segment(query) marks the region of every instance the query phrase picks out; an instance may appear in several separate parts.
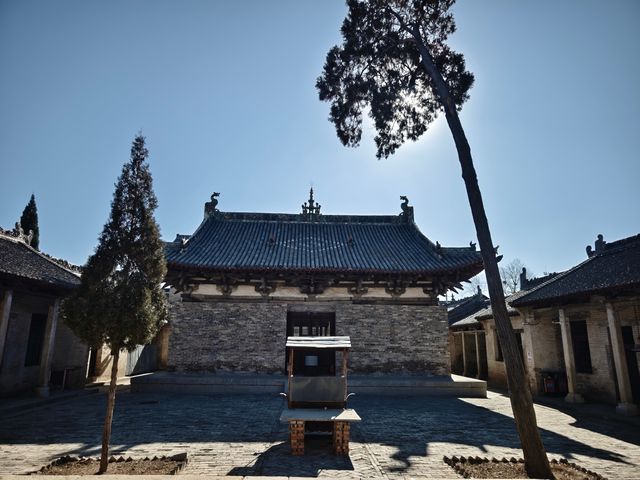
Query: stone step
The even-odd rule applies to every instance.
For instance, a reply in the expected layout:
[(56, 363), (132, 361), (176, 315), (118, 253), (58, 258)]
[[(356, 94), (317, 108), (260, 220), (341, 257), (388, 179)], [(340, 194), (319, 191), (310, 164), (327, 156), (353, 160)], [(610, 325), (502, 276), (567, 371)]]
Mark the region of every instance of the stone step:
[[(277, 393), (286, 391), (286, 376), (275, 374), (237, 374), (154, 372), (154, 373), (137, 376), (131, 379), (131, 392), (163, 392), (212, 394), (217, 393)], [(446, 376), (375, 375), (351, 375), (348, 380), (348, 389), (349, 393), (400, 396), (415, 395), (432, 396), (477, 397), (486, 398), (486, 381), (456, 375)]]

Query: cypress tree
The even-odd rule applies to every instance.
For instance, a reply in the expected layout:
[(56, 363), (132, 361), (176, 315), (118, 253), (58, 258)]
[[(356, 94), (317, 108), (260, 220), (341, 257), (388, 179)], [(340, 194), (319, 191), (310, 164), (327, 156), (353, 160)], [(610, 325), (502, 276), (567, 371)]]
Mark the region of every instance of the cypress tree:
[(32, 194), (30, 200), (23, 210), (19, 223), (25, 234), (29, 234), (29, 231), (34, 232), (30, 244), (34, 249), (39, 250), (39, 232), (37, 208), (34, 194)]
[(152, 188), (152, 178), (147, 161), (148, 155), (144, 137), (138, 135), (133, 142), (130, 161), (123, 166), (122, 172), (115, 186), (110, 216), (99, 238), (99, 244), (83, 270), (81, 286), (62, 306), (67, 325), (81, 338), (91, 346), (107, 345), (111, 351), (113, 358), (102, 442), (100, 473), (107, 471), (109, 444), (115, 399), (118, 362), (121, 350), (131, 351), (138, 345), (147, 343), (152, 339), (167, 316), (166, 300), (161, 284), (166, 273), (163, 247), (153, 213), (157, 206), (157, 200)]

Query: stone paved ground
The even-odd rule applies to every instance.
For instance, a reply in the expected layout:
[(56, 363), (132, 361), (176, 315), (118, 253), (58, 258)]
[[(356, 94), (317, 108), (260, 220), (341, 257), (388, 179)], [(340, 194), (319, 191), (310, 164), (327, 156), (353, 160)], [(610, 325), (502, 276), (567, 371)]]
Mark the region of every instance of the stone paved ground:
[[(307, 455), (300, 457), (289, 456), (286, 426), (277, 422), (283, 403), (276, 395), (248, 395), (210, 396), (167, 394), (135, 394), (124, 392), (118, 395), (113, 428), (112, 453), (140, 457), (188, 452), (189, 462), (184, 474), (289, 476), (335, 478), (452, 478), (454, 473), (442, 461), (442, 455), (519, 456), (518, 443), (511, 416), (508, 398), (491, 392), (488, 399), (422, 398), (356, 397), (352, 403), (364, 420), (352, 430), (351, 455), (347, 458), (336, 457), (330, 453), (328, 441), (320, 438), (307, 442)], [(98, 456), (105, 397), (95, 394), (0, 417), (0, 474), (23, 473), (32, 471), (65, 454)], [(550, 457), (568, 459), (611, 479), (640, 478), (640, 432), (638, 418), (628, 422), (621, 418), (604, 419), (589, 415), (577, 419), (553, 407), (537, 406), (538, 419)]]

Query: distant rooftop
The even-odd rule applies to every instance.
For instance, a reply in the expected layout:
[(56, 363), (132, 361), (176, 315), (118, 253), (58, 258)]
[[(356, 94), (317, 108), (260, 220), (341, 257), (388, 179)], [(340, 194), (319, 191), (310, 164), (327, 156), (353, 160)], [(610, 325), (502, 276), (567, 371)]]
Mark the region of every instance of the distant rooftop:
[[(478, 286), (478, 292), (474, 295), (457, 300), (452, 308), (448, 308), (448, 322), (450, 326), (461, 326), (476, 323), (474, 316), (490, 304), (489, 299), (484, 295), (482, 293)], [(463, 323), (458, 323), (466, 319), (467, 321)]]
[(568, 270), (559, 274), (513, 301), (512, 305), (517, 307), (580, 299), (596, 294), (624, 293), (626, 291), (637, 291), (640, 287), (640, 234), (607, 244), (600, 234), (595, 243), (595, 248), (587, 247), (587, 260)]
[(12, 285), (18, 282), (48, 288), (67, 290), (77, 287), (80, 283), (79, 274), (65, 267), (50, 257), (36, 250), (29, 245), (27, 239), (19, 233), (11, 232), (0, 229), (0, 282), (6, 282)]

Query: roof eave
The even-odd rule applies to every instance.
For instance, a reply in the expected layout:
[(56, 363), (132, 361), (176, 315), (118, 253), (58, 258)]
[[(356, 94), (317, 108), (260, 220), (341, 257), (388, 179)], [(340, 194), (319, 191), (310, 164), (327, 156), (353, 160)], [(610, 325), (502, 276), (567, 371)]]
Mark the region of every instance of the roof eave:
[(640, 283), (630, 283), (630, 284), (585, 290), (564, 295), (550, 296), (528, 300), (524, 296), (511, 302), (511, 305), (515, 307), (540, 307), (565, 303), (573, 303), (583, 301), (588, 301), (589, 297), (596, 295), (602, 295), (606, 296), (615, 293), (619, 295), (624, 295), (630, 293), (640, 294)]
[(18, 275), (11, 274), (6, 272), (0, 272), (0, 283), (4, 284), (7, 288), (14, 288), (30, 290), (31, 289), (35, 289), (61, 296), (69, 294), (80, 286), (80, 281), (74, 285), (64, 282), (48, 282)]
[(310, 268), (270, 267), (221, 267), (202, 265), (185, 264), (179, 262), (167, 261), (167, 268), (176, 270), (196, 272), (216, 272), (228, 274), (288, 274), (333, 275), (340, 274), (363, 275), (397, 275), (420, 276), (427, 276), (431, 277), (445, 275), (455, 275), (456, 272), (463, 272), (467, 271), (469, 275), (473, 276), (482, 271), (482, 264), (477, 262), (448, 269), (418, 270), (397, 270), (359, 269), (337, 268), (326, 268), (322, 267)]

